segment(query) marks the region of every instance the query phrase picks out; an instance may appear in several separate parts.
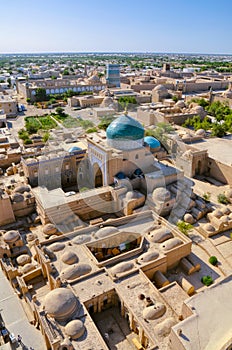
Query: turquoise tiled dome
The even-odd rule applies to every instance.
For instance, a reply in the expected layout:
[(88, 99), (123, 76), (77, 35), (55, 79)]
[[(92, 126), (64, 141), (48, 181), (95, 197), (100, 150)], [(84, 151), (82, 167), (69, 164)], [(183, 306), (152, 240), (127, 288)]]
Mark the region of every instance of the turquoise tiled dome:
[(143, 139), (144, 135), (144, 129), (142, 125), (137, 121), (131, 117), (127, 115), (122, 115), (114, 120), (108, 127), (106, 131), (107, 138), (113, 140), (138, 140)]
[(155, 138), (151, 136), (146, 136), (144, 139), (144, 141), (149, 147), (153, 149), (154, 148), (159, 148), (161, 146), (159, 141)]
[(81, 151), (82, 149), (80, 147), (74, 146), (72, 147), (67, 151), (70, 153), (77, 151)]

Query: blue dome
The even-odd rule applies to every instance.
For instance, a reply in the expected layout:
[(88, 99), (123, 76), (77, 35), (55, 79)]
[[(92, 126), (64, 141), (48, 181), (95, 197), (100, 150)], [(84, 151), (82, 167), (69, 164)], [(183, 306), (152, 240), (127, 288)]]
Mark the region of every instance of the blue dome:
[(137, 121), (131, 117), (127, 115), (122, 115), (114, 120), (108, 127), (106, 131), (107, 138), (113, 140), (138, 140), (143, 139), (144, 135), (144, 129), (142, 125)]
[(153, 149), (155, 148), (159, 148), (161, 145), (159, 141), (155, 138), (151, 136), (146, 136), (144, 139), (144, 141), (149, 147)]
[(80, 147), (74, 146), (72, 147), (67, 151), (70, 153), (77, 151), (81, 151), (82, 149)]

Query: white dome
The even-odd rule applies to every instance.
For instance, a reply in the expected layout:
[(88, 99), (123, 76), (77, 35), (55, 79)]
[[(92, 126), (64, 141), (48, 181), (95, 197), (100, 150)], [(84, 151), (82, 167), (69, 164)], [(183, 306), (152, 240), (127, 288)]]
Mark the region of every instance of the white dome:
[(75, 296), (71, 290), (66, 288), (58, 288), (51, 291), (45, 296), (44, 303), (45, 312), (50, 316), (56, 319), (61, 321), (66, 320), (74, 314), (77, 309), (79, 303)]
[(84, 333), (85, 331), (85, 327), (82, 321), (80, 320), (71, 320), (65, 327), (65, 334), (73, 339), (77, 339), (81, 337)]

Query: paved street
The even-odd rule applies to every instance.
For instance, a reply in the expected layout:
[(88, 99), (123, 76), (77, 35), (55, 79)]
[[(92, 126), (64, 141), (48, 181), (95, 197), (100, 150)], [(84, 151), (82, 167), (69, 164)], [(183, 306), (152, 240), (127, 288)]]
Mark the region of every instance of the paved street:
[(42, 350), (46, 349), (46, 347), (42, 334), (32, 325), (29, 322), (22, 306), (20, 300), (14, 291), (9, 282), (0, 268), (0, 311), (6, 327), (9, 332), (14, 334), (17, 339), (17, 335), (21, 335), (23, 344), (25, 345), (24, 347), (20, 346), (16, 349), (23, 349), (25, 350), (31, 347), (35, 350)]

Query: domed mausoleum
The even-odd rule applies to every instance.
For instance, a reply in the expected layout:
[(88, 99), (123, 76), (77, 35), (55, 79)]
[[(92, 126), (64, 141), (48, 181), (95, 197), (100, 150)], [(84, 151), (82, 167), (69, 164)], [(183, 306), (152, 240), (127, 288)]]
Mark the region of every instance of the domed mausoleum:
[(139, 148), (143, 146), (144, 133), (144, 129), (140, 122), (139, 122), (126, 114), (124, 114), (113, 121), (108, 127), (106, 131), (107, 140), (107, 144), (111, 147), (121, 150), (129, 150)]

